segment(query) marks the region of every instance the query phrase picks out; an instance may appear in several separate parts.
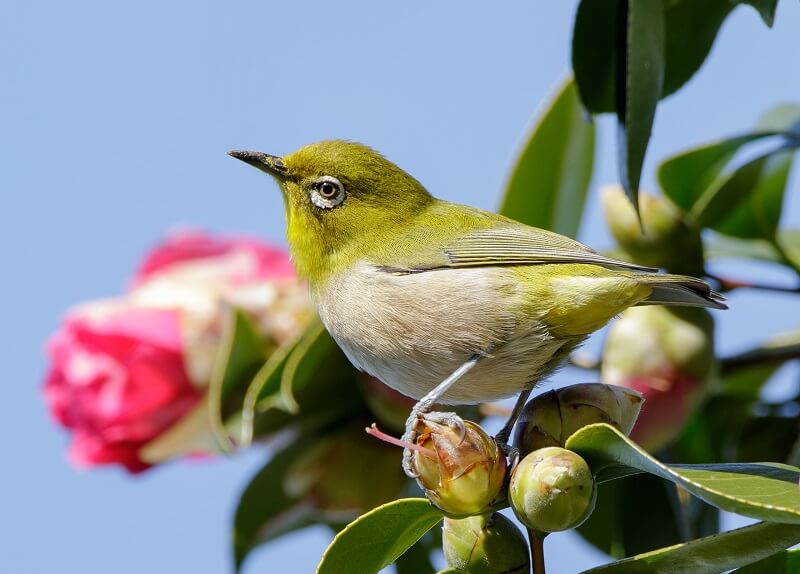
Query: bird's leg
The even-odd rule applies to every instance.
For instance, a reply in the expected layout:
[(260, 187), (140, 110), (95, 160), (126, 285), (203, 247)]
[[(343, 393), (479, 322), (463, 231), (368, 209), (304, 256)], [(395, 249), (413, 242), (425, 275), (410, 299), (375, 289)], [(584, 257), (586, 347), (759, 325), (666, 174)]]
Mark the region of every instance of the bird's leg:
[(510, 446), (509, 441), (512, 431), (533, 389), (527, 389), (520, 393), (508, 419), (504, 426), (495, 436), (498, 443), (510, 460), (514, 460), (518, 453), (516, 449)]
[[(427, 416), (438, 422), (459, 428), (462, 435), (465, 433), (463, 420), (454, 413), (431, 413), (432, 406), (462, 377), (475, 366), (483, 355), (476, 354), (472, 356), (455, 371), (420, 400), (416, 404), (412, 409), (409, 417), (406, 422), (405, 432), (401, 440), (413, 443), (416, 438), (416, 428), (418, 420)], [(414, 478), (418, 476), (413, 467), (413, 454), (411, 450), (406, 448), (403, 455), (403, 468), (407, 476)]]

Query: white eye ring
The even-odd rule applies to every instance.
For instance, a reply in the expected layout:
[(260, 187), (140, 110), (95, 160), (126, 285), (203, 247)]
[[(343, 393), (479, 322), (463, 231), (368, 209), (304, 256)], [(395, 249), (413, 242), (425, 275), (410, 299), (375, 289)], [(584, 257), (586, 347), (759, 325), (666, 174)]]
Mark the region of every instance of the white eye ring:
[(321, 176), (312, 184), (312, 188), (310, 194), (310, 199), (313, 204), (319, 208), (324, 209), (331, 209), (337, 206), (343, 202), (346, 196), (344, 188), (339, 180), (331, 176)]

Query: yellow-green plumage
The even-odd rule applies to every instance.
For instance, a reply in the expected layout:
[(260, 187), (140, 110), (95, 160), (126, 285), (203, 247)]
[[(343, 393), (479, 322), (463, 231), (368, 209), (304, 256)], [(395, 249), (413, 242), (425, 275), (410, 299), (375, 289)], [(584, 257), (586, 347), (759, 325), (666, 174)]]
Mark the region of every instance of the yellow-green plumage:
[(420, 398), (475, 353), (486, 356), (444, 396), (444, 402), (477, 402), (501, 398), (528, 388), (553, 371), (576, 345), (624, 309), (637, 304), (675, 304), (724, 308), (705, 282), (687, 277), (655, 274), (654, 270), (604, 257), (572, 239), (521, 224), (499, 215), (433, 198), (415, 179), (365, 145), (332, 140), (310, 145), (281, 159), (252, 152), (231, 152), (276, 177), (284, 194), (289, 245), (299, 274), (308, 279), (323, 322), (353, 363), (409, 396)]

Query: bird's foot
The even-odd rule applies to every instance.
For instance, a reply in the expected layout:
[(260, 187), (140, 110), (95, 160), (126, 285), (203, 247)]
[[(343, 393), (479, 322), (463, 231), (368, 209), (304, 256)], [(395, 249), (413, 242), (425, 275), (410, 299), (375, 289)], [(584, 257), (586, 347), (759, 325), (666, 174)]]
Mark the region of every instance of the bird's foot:
[[(446, 426), (454, 429), (457, 431), (461, 441), (463, 441), (466, 435), (466, 428), (463, 420), (460, 416), (453, 412), (428, 411), (429, 406), (418, 404), (413, 409), (406, 423), (405, 431), (401, 440), (404, 442), (414, 444), (418, 435), (417, 429), (420, 422)], [(414, 479), (418, 478), (419, 474), (416, 470), (414, 463), (414, 455), (412, 449), (405, 447), (403, 454), (402, 466), (406, 475)]]
[(494, 439), (498, 447), (508, 459), (511, 465), (514, 465), (517, 459), (519, 458), (520, 452), (518, 448), (514, 447), (503, 440), (499, 436), (495, 436)]

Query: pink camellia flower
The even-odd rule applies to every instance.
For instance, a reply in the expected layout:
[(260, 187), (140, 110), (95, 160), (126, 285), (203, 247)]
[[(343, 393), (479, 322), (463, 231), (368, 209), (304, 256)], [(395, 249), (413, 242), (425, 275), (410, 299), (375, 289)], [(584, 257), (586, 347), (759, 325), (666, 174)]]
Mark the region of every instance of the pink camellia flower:
[(49, 344), (52, 366), (45, 385), (44, 394), (55, 420), (74, 432), (68, 454), (72, 462), (83, 467), (109, 463), (120, 463), (132, 472), (139, 472), (149, 466), (138, 457), (138, 449), (157, 436), (183, 416), (201, 398), (201, 391), (190, 382), (185, 369), (178, 313), (173, 311), (132, 307), (122, 300), (88, 304), (69, 313), (62, 328)]
[(52, 363), (43, 391), (55, 421), (73, 432), (68, 457), (79, 466), (120, 463), (133, 473), (150, 466), (141, 456), (141, 449), (201, 405), (222, 337), (226, 309), (233, 306), (247, 313), (271, 349), (297, 336), (313, 313), (305, 287), (298, 282), (286, 252), (253, 239), (219, 238), (196, 232), (177, 233), (148, 254), (134, 278), (131, 290), (123, 297), (80, 305), (68, 313), (63, 325), (50, 342), (49, 351)]
[(636, 423), (630, 435), (632, 439), (651, 451), (659, 450), (673, 441), (682, 431), (689, 418), (706, 396), (716, 375), (716, 365), (714, 357), (713, 319), (705, 309), (646, 306), (626, 310), (610, 328), (606, 341), (601, 373), (602, 382), (626, 387), (640, 392), (645, 399)]

